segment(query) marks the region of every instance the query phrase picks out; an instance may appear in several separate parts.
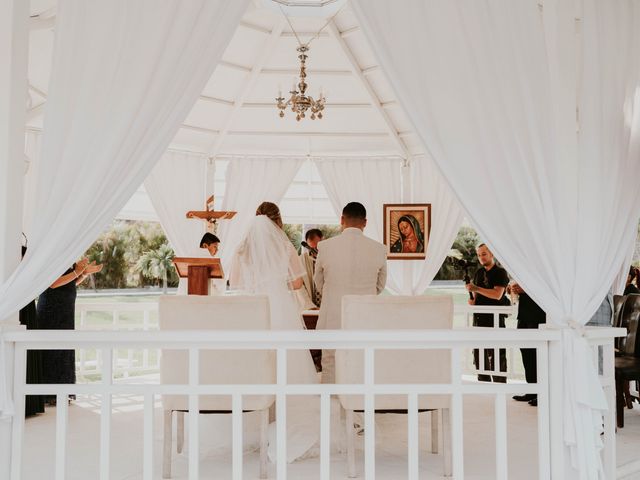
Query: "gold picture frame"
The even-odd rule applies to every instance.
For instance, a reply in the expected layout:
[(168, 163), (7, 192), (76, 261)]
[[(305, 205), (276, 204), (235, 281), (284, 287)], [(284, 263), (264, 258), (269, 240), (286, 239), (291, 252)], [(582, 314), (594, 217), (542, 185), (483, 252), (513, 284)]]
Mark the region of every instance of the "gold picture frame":
[(387, 251), (387, 258), (391, 260), (425, 260), (430, 235), (431, 221), (431, 204), (383, 204), (383, 238)]

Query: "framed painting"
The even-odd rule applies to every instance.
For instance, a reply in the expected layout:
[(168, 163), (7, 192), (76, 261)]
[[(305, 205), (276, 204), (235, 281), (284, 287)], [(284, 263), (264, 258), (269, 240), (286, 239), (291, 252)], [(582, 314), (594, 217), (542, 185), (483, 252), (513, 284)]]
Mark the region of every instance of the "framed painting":
[(431, 204), (384, 204), (383, 209), (383, 220), (384, 230), (383, 235), (384, 243), (387, 248), (387, 258), (403, 260), (425, 260), (431, 225)]

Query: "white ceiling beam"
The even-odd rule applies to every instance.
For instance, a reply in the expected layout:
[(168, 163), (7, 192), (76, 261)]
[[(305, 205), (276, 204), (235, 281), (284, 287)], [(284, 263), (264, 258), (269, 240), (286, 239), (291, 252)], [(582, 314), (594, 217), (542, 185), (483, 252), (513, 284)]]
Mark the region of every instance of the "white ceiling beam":
[(30, 83), (29, 82), (28, 89), (31, 91), (36, 94), (45, 99), (47, 98), (47, 93), (34, 86)]
[(286, 22), (283, 17), (274, 27), (265, 43), (259, 56), (254, 63), (246, 80), (241, 90), (235, 100), (232, 108), (225, 119), (219, 133), (214, 139), (208, 150), (209, 156), (214, 157), (218, 152), (230, 127), (249, 93), (253, 88), (268, 58), (280, 37)]
[(377, 65), (373, 66), (372, 66), (362, 69), (362, 73), (365, 75), (368, 75), (376, 72), (380, 70), (380, 67)]
[[(312, 75), (317, 76), (351, 76), (352, 74), (350, 70), (331, 70), (323, 69), (317, 70), (311, 69), (307, 69), (307, 75), (310, 76)], [(300, 69), (264, 69), (261, 71), (261, 75), (299, 75)]]
[(359, 138), (377, 138), (388, 137), (390, 133), (384, 132), (335, 132), (313, 131), (240, 131), (228, 130), (225, 135), (234, 136), (263, 136), (286, 137), (331, 137), (340, 138), (344, 137)]
[(360, 30), (359, 26), (355, 26), (340, 32), (340, 34), (342, 38), (346, 38), (359, 31)]
[[(333, 103), (329, 102), (325, 104), (327, 108), (338, 109), (367, 109), (373, 106), (369, 103), (351, 103), (347, 102), (339, 103)], [(219, 98), (204, 95), (200, 95), (199, 100), (210, 103), (218, 104), (231, 107), (235, 106), (235, 102)], [(240, 106), (243, 108), (273, 108), (275, 112), (276, 104), (275, 100), (272, 102), (245, 102)]]
[(233, 106), (235, 102), (219, 98), (204, 95), (200, 95), (198, 98), (199, 100), (211, 103), (219, 104), (227, 106)]
[(329, 23), (328, 28), (347, 60), (355, 77), (359, 82), (367, 94), (371, 102), (382, 118), (387, 129), (403, 158), (408, 159), (411, 155), (409, 150), (406, 144), (399, 134), (391, 118), (388, 113), (383, 107), (381, 102), (372, 86), (362, 71), (353, 53), (347, 44), (333, 20)]
[(217, 135), (220, 133), (218, 130), (197, 126), (186, 124), (181, 124), (180, 128), (197, 132), (202, 133)]
[[(365, 109), (372, 108), (372, 105), (369, 103), (326, 103), (325, 106), (328, 109)], [(243, 103), (241, 108), (270, 108), (274, 109), (274, 112), (277, 112), (276, 108), (276, 104), (275, 100), (272, 102), (261, 102)]]
[(29, 109), (26, 114), (26, 121), (27, 123), (33, 120), (34, 119), (43, 112), (46, 101), (41, 103)]
[(287, 38), (295, 38), (297, 33), (298, 38), (300, 38), (303, 43), (308, 39), (318, 36), (321, 37), (329, 37), (328, 33), (324, 31), (319, 33), (317, 32), (297, 32), (295, 33), (287, 31), (283, 31), (280, 37)]
[(239, 71), (246, 73), (250, 73), (252, 69), (249, 67), (231, 62), (225, 61), (220, 61), (217, 66), (222, 66), (231, 69)]
[(265, 27), (260, 26), (247, 21), (241, 20), (239, 24), (239, 26), (261, 33), (268, 35), (270, 35), (271, 31), (271, 30)]
[(30, 16), (29, 22), (29, 26), (30, 30), (35, 30), (50, 29), (54, 28), (56, 21), (56, 13), (57, 9), (56, 7), (52, 7), (37, 14)]

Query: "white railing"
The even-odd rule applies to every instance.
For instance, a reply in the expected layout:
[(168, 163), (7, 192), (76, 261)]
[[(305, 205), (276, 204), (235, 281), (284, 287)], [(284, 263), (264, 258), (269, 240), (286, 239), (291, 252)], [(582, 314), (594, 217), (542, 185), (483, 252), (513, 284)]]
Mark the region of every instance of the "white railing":
[[(149, 301), (136, 303), (126, 302), (102, 302), (76, 303), (76, 329), (85, 331), (108, 330), (140, 330), (145, 331), (158, 329), (158, 302)], [(113, 363), (112, 367), (115, 375), (126, 377), (135, 374), (153, 373), (159, 371), (159, 351), (144, 349), (138, 356), (133, 350), (129, 349), (123, 352), (115, 352), (112, 359)], [(100, 350), (80, 349), (76, 353), (76, 374), (79, 379), (90, 379), (101, 371), (103, 359)]]
[[(150, 301), (141, 303), (119, 302), (103, 302), (81, 303), (76, 304), (76, 330), (158, 330), (157, 314), (159, 303)], [(159, 369), (159, 351), (144, 349), (140, 354), (130, 349), (124, 352), (116, 352), (113, 356), (113, 371), (116, 376), (127, 377), (134, 374), (156, 373)], [(494, 314), (494, 328), (499, 328), (499, 315), (507, 315), (506, 328), (516, 328), (517, 306), (475, 306), (457, 303), (454, 307), (454, 316), (467, 326), (472, 326), (474, 313)], [(99, 350), (79, 349), (76, 355), (76, 373), (78, 378), (90, 380), (100, 372), (103, 360)], [(521, 369), (515, 369), (514, 349), (508, 349), (507, 354), (507, 373), (510, 378), (523, 380), (524, 376)], [(472, 375), (486, 373), (484, 366), (484, 349), (480, 354), (484, 371), (478, 372), (473, 364), (471, 351), (466, 352), (463, 368), (464, 375)], [(498, 358), (498, 353), (494, 351), (494, 358)]]
[[(533, 393), (538, 394), (538, 479), (561, 478), (564, 465), (562, 438), (562, 379), (560, 365), (562, 361), (561, 332), (553, 329), (523, 330), (481, 328), (452, 330), (354, 331), (160, 331), (139, 332), (37, 331), (9, 332), (4, 335), (14, 363), (14, 398), (17, 415), (13, 423), (11, 480), (21, 479), (25, 395), (57, 394), (55, 460), (55, 479), (62, 480), (67, 475), (66, 450), (69, 394), (98, 394), (102, 395), (100, 446), (100, 480), (107, 480), (110, 474), (111, 397), (118, 394), (136, 394), (144, 397), (143, 479), (153, 479), (153, 401), (158, 395), (179, 394), (189, 396), (189, 480), (199, 479), (198, 395), (230, 395), (233, 400), (233, 441), (232, 464), (234, 480), (243, 477), (242, 434), (242, 399), (248, 395), (276, 395), (277, 480), (287, 478), (285, 408), (288, 395), (319, 395), (321, 399), (321, 434), (320, 477), (324, 480), (330, 478), (329, 425), (329, 400), (332, 395), (355, 394), (365, 397), (365, 449), (364, 472), (367, 479), (375, 478), (375, 441), (374, 404), (376, 395), (408, 395), (409, 423), (417, 418), (418, 395), (437, 394), (451, 395), (451, 454), (453, 478), (464, 479), (463, 396), (483, 394), (493, 395), (495, 400), (496, 479), (507, 479), (508, 457), (506, 395)], [(226, 385), (199, 385), (199, 356), (202, 349), (237, 350), (277, 350), (277, 380), (275, 384)], [(100, 350), (104, 360), (101, 383), (70, 385), (25, 384), (26, 351), (30, 349), (83, 349), (94, 348)], [(189, 383), (185, 385), (114, 384), (111, 357), (115, 349), (183, 349), (189, 352)], [(287, 380), (286, 360), (289, 349), (364, 349), (364, 382), (360, 384), (290, 384)], [(375, 384), (374, 353), (382, 349), (435, 349), (451, 351), (451, 384)], [(537, 384), (463, 382), (462, 353), (473, 348), (499, 349), (531, 348), (537, 350), (538, 380)], [(611, 408), (615, 412), (613, 357), (613, 337), (622, 333), (620, 329), (592, 328), (586, 332), (597, 356), (597, 348), (603, 349), (602, 379)], [(608, 478), (615, 479), (615, 413), (609, 413), (603, 420), (606, 434), (603, 458)], [(410, 478), (417, 478), (418, 452), (417, 428), (408, 428), (408, 461)]]

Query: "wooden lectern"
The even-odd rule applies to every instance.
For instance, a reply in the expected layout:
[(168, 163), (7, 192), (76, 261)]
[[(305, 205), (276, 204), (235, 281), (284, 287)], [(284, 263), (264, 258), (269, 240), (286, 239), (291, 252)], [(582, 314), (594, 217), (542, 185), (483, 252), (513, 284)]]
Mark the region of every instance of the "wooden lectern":
[(209, 295), (209, 278), (222, 279), (224, 276), (221, 263), (219, 258), (174, 257), (173, 262), (180, 278), (188, 278), (188, 295)]

